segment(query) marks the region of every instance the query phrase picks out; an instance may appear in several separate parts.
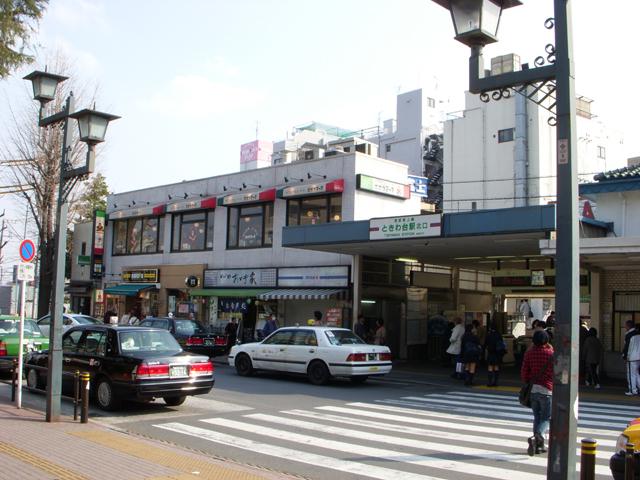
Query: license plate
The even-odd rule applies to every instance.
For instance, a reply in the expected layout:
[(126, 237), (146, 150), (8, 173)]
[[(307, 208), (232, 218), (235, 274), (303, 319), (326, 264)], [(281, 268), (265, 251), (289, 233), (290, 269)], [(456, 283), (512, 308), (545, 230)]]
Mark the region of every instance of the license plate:
[(170, 369), (170, 377), (184, 377), (188, 376), (187, 367), (187, 366), (182, 365), (180, 366), (171, 366)]
[(371, 361), (375, 361), (377, 356), (377, 354), (373, 353), (369, 353), (367, 356), (368, 360)]
[(206, 339), (204, 341), (204, 345), (205, 345), (209, 346), (214, 344), (214, 342), (210, 340)]
[(375, 366), (371, 366), (370, 368), (369, 366), (369, 371), (378, 371), (379, 369), (379, 367)]

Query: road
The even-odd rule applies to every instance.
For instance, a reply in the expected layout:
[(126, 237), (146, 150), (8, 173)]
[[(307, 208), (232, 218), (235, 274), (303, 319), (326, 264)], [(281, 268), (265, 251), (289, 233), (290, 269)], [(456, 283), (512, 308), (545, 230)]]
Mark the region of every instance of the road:
[[(362, 385), (339, 381), (323, 387), (311, 386), (305, 379), (274, 375), (259, 375), (248, 378), (237, 376), (231, 367), (216, 365), (216, 386), (210, 395), (190, 398), (182, 407), (169, 408), (160, 402), (141, 406), (119, 413), (92, 412), (92, 418), (126, 431), (173, 443), (245, 464), (250, 464), (311, 479), (355, 480), (364, 478), (433, 480), (444, 479), (466, 480), (485, 478), (511, 480), (546, 479), (546, 456), (528, 457), (526, 438), (531, 435), (531, 413), (518, 404), (514, 393), (473, 388), (441, 386), (374, 380)], [(611, 478), (607, 461), (614, 450), (616, 439), (630, 418), (637, 416), (637, 408), (629, 404), (581, 402), (578, 438), (591, 437), (599, 441), (596, 471), (598, 479)]]

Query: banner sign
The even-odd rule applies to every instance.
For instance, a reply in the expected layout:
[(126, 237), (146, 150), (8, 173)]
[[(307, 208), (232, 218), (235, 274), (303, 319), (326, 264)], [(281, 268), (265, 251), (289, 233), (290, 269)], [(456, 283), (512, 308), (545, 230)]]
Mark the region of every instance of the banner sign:
[(383, 240), (422, 237), (432, 237), (441, 236), (441, 214), (433, 214), (431, 215), (417, 215), (372, 219), (370, 220), (369, 235), (369, 240)]
[(330, 266), (328, 267), (287, 267), (278, 269), (278, 287), (349, 287), (349, 266)]
[(425, 177), (408, 175), (408, 177), (410, 184), (410, 192), (423, 197), (428, 197), (428, 189), (429, 179)]
[(357, 174), (356, 179), (356, 188), (362, 190), (397, 198), (408, 199), (410, 198), (410, 186), (405, 184), (398, 183), (362, 174)]
[(112, 212), (108, 216), (110, 220), (117, 219), (130, 218), (134, 217), (155, 216), (159, 216), (164, 214), (166, 209), (166, 205), (162, 204), (154, 207), (148, 206), (137, 208)]
[(257, 268), (255, 269), (235, 269), (213, 270), (205, 270), (204, 275), (204, 288), (219, 287), (275, 287), (277, 284), (277, 276), (275, 268)]
[(121, 277), (123, 282), (134, 283), (159, 283), (159, 269), (140, 269), (138, 270), (123, 270)]
[(278, 198), (291, 198), (322, 194), (327, 193), (338, 193), (344, 191), (344, 179), (340, 179), (329, 182), (315, 183), (285, 187), (278, 190), (277, 195)]

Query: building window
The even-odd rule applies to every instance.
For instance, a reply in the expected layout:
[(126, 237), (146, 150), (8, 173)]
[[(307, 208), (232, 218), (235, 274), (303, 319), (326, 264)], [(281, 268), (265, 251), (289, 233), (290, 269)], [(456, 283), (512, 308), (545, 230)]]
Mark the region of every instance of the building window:
[(603, 146), (598, 146), (597, 149), (597, 154), (598, 158), (602, 159), (606, 159), (606, 148)]
[(231, 249), (240, 248), (258, 248), (271, 246), (273, 242), (273, 204), (269, 203), (236, 207), (228, 207), (227, 248)]
[(194, 213), (173, 214), (172, 245), (172, 251), (193, 251), (209, 249), (213, 248), (213, 233), (214, 211), (202, 211)]
[(310, 225), (342, 221), (342, 194), (335, 194), (333, 195), (306, 197), (287, 200), (287, 225)]
[(163, 251), (163, 244), (164, 218), (154, 217), (142, 217), (123, 220), (115, 220), (113, 229), (114, 235), (112, 249), (113, 255), (141, 254), (142, 253), (157, 253)]
[(435, 108), (435, 99), (430, 97), (427, 97), (427, 104), (429, 108)]
[(86, 242), (82, 242), (81, 247), (81, 255), (84, 256), (86, 255), (86, 249), (87, 245)]
[(498, 131), (498, 141), (499, 143), (510, 142), (514, 140), (514, 131), (513, 127), (508, 129), (503, 129)]
[(387, 153), (391, 151), (391, 144), (386, 144), (385, 147), (385, 152), (387, 152)]

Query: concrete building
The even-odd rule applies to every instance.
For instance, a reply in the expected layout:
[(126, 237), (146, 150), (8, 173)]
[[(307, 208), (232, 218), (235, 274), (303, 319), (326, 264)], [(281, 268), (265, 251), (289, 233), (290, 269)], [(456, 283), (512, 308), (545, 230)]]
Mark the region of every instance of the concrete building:
[(272, 162), (271, 157), (273, 153), (273, 142), (261, 140), (255, 140), (241, 145), (240, 158), (240, 170), (243, 171), (264, 168), (270, 166)]
[[(551, 113), (522, 95), (513, 93), (510, 97), (495, 101), (483, 102), (479, 96), (467, 92), (464, 111), (457, 117), (445, 122), (444, 135), (444, 197), (443, 211), (449, 212), (548, 204), (556, 200), (556, 146), (555, 128)], [(610, 131), (592, 112), (592, 101), (581, 96), (577, 100), (578, 172), (581, 181), (588, 181), (596, 173), (624, 166), (625, 159), (622, 150), (622, 138), (618, 133)], [(512, 61), (500, 66), (492, 61), (494, 68), (519, 68), (519, 61)], [(547, 106), (553, 100), (547, 99), (541, 103)], [(542, 92), (533, 96), (542, 100)]]

